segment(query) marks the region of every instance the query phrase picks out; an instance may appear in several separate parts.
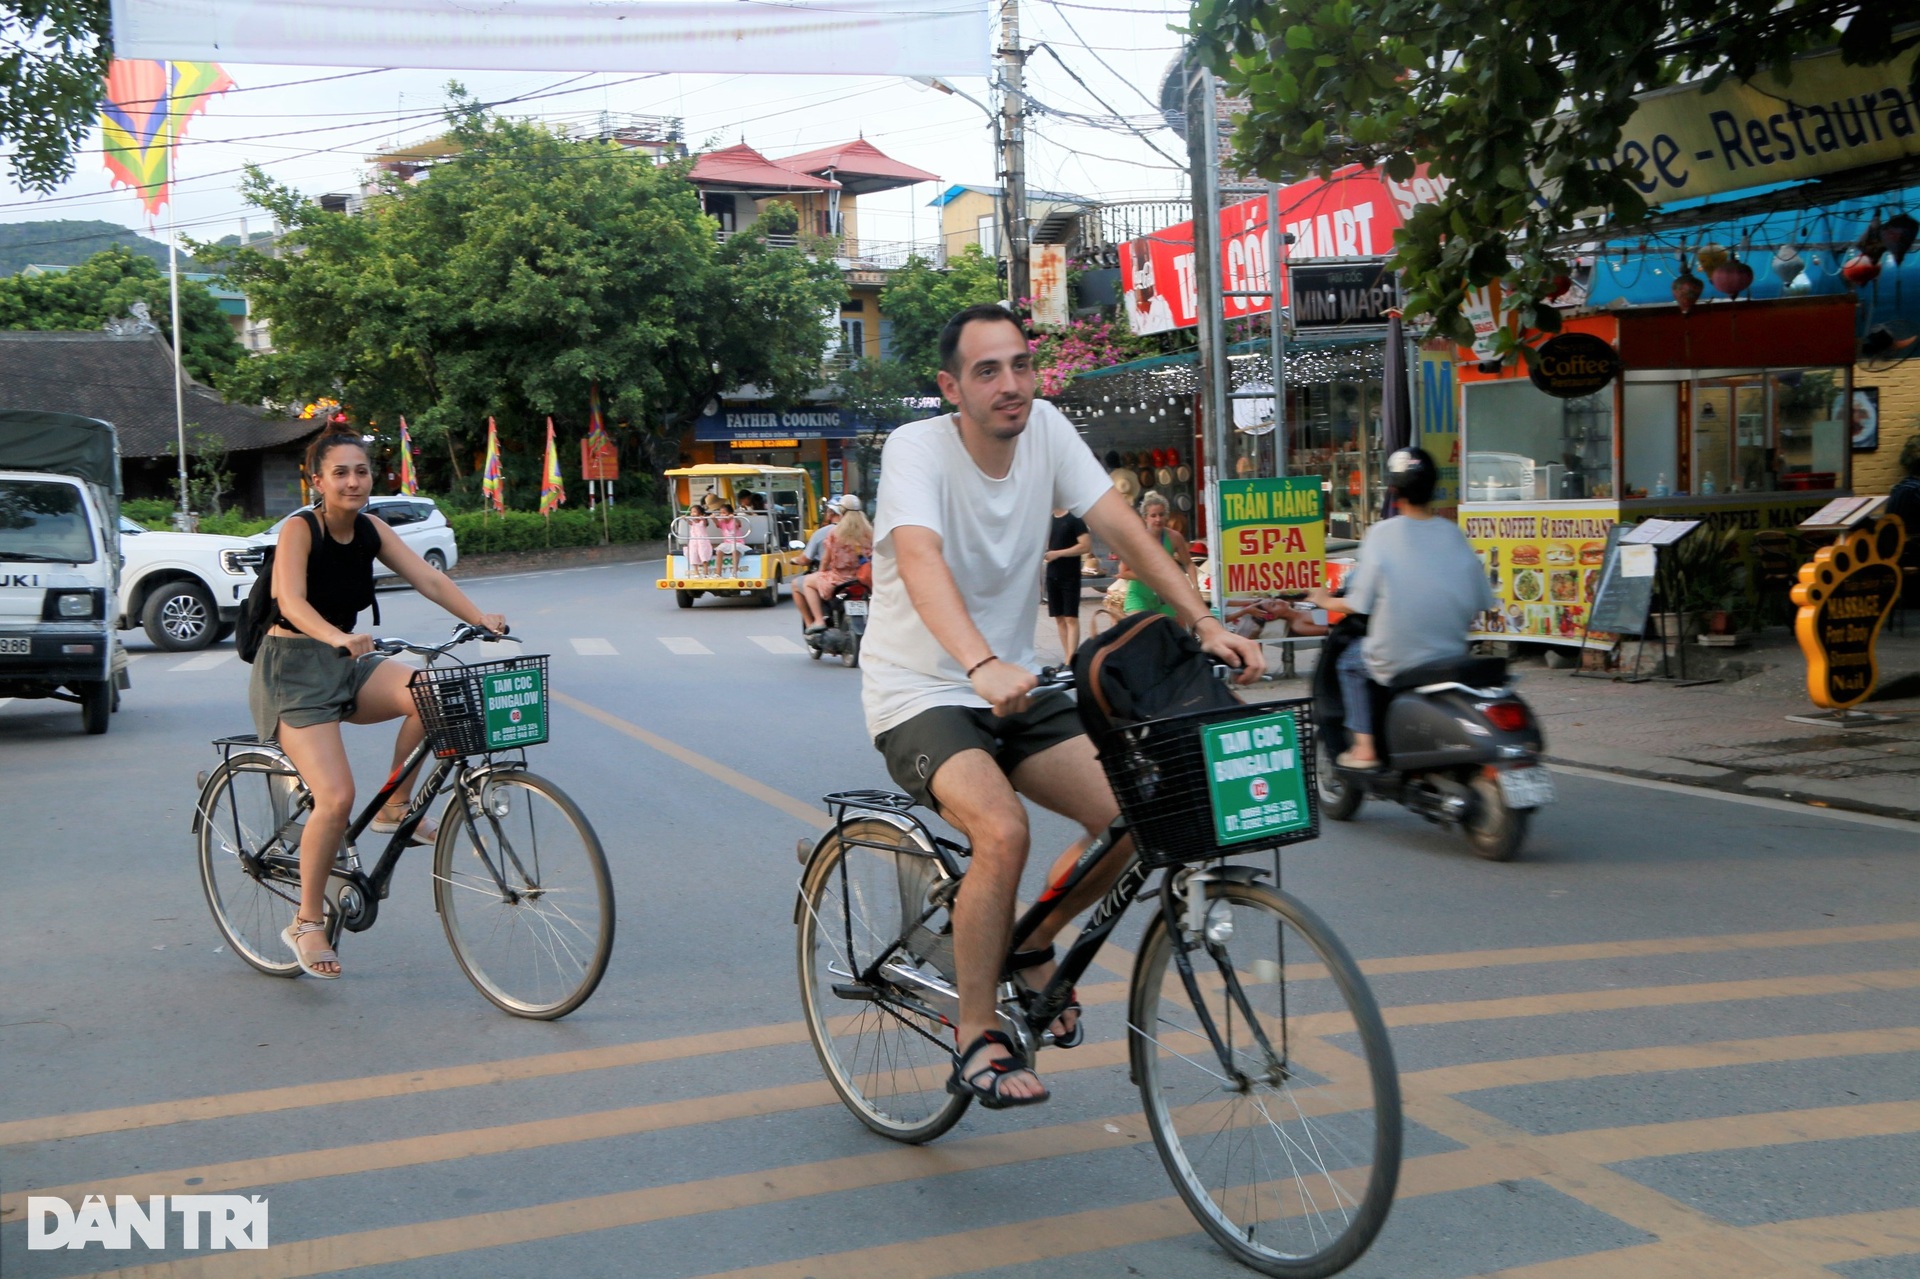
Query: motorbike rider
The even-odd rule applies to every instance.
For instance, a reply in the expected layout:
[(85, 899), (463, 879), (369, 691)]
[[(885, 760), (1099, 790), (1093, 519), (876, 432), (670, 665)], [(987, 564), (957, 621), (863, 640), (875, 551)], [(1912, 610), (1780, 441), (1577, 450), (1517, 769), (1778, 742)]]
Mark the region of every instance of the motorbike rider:
[(1454, 521), (1435, 517), (1431, 505), (1439, 474), (1434, 458), (1421, 448), (1397, 449), (1386, 461), (1386, 485), (1398, 498), (1398, 513), (1367, 530), (1355, 565), (1346, 578), (1344, 600), (1317, 586), (1306, 597), (1316, 606), (1368, 616), (1365, 639), (1342, 652), (1337, 668), (1351, 746), (1334, 761), (1341, 768), (1365, 772), (1381, 766), (1372, 725), (1373, 684), (1389, 685), (1397, 675), (1427, 663), (1466, 655), (1468, 631), (1475, 616), (1498, 605), (1477, 557)]
[(807, 632), (824, 628), (824, 618), (816, 596), (806, 589), (807, 579), (820, 569), (826, 543), (845, 513), (862, 511), (861, 499), (856, 495), (848, 494), (831, 499), (827, 506), (824, 520), (808, 541), (803, 553), (811, 572), (796, 579), (793, 585), (793, 598)]

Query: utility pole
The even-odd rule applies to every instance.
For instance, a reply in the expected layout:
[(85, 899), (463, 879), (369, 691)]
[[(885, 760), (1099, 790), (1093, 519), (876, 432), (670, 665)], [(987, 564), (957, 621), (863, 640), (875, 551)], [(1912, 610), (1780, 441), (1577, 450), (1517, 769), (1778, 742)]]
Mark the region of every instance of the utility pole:
[(1024, 164), (1024, 127), (1025, 107), (1023, 72), (1025, 55), (1019, 39), (1018, 0), (1002, 0), (1000, 62), (1002, 79), (1000, 133), (1005, 239), (1008, 249), (1010, 299), (1017, 307), (1021, 299), (1031, 297), (1028, 211)]

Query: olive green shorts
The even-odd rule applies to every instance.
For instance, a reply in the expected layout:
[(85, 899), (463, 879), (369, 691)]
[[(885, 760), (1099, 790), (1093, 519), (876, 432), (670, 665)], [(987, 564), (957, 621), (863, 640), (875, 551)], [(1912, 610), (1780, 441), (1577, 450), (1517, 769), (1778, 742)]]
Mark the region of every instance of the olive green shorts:
[(874, 738), (893, 780), (919, 802), (940, 811), (931, 789), (931, 779), (948, 760), (970, 748), (989, 752), (1004, 773), (1011, 774), (1025, 759), (1086, 733), (1073, 700), (1064, 691), (1056, 690), (1038, 695), (1024, 712), (1003, 719), (988, 708), (950, 705), (931, 707)]
[(378, 655), (358, 659), (342, 656), (330, 645), (308, 638), (293, 638), (269, 635), (264, 638), (254, 661), (249, 690), (249, 704), (258, 737), (263, 741), (277, 738), (280, 723), (297, 728), (347, 720), (354, 712), (360, 692), (385, 657)]

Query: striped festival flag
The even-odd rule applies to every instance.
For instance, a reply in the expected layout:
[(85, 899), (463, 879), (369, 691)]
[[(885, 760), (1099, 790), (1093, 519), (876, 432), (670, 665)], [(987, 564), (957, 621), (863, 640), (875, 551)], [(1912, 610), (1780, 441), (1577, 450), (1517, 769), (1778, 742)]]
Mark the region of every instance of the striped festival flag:
[(596, 381), (590, 384), (590, 412), (588, 438), (591, 452), (598, 454), (611, 451), (613, 447), (612, 442), (605, 428)]
[(173, 146), (180, 141), (192, 116), (206, 109), (210, 98), (235, 86), (219, 64), (116, 60), (110, 65), (99, 120), (102, 131), (102, 156), (113, 186), (132, 187), (151, 218), (170, 197)]
[(483, 494), (490, 498), (495, 511), (504, 512), (504, 482), (497, 430), (494, 419), (489, 417), (488, 427), (487, 448), (482, 485)]
[(400, 449), (401, 453), (400, 480), (400, 493), (407, 496), (415, 496), (419, 491), (408, 429), (403, 415), (400, 419)]
[(539, 510), (543, 516), (550, 516), (555, 509), (566, 501), (564, 488), (556, 446), (553, 422), (550, 415), (547, 419), (547, 435), (545, 457), (542, 473), (542, 490)]

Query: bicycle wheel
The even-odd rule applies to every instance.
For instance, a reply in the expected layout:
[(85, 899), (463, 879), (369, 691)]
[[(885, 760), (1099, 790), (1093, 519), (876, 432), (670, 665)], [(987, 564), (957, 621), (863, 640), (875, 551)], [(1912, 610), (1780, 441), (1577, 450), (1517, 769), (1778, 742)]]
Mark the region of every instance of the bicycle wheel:
[(1150, 923), (1137, 956), (1130, 1001), (1130, 1052), (1153, 1139), (1182, 1198), (1208, 1233), (1238, 1261), (1266, 1275), (1313, 1279), (1346, 1269), (1366, 1250), (1384, 1223), (1398, 1178), (1402, 1132), (1397, 1077), (1383, 1022), (1366, 984), (1337, 938), (1303, 904), (1267, 886), (1214, 881), (1208, 885), (1207, 938), (1188, 952), (1201, 999), (1231, 1066), (1223, 1064), (1178, 970), (1173, 937), (1161, 915)]
[(858, 977), (920, 918), (930, 893), (947, 880), (944, 870), (913, 833), (873, 817), (845, 821), (804, 873), (797, 919), (797, 961), (806, 1025), (827, 1078), (848, 1108), (875, 1132), (901, 1142), (922, 1143), (941, 1136), (962, 1116), (970, 1100), (946, 1093), (957, 999), (951, 983), (951, 942), (944, 908), (930, 917), (913, 948), (902, 947), (873, 985), (861, 985)]
[(592, 994), (609, 963), (615, 928), (612, 884), (600, 842), (579, 808), (554, 783), (524, 771), (508, 771), (486, 777), (478, 786), (479, 810), (465, 821), (461, 792), (444, 808), (434, 852), (434, 896), (455, 959), (480, 993), (503, 1010), (530, 1019), (556, 1019), (576, 1010)]
[(297, 977), (302, 971), (280, 936), (296, 913), (300, 893), (298, 842), (301, 828), (297, 825), (269, 848), (269, 842), (299, 807), (299, 783), (288, 761), (273, 754), (237, 754), (218, 768), (202, 791), (197, 817), (199, 866), (204, 891), (216, 924), (233, 951), (255, 969), (274, 976)]

